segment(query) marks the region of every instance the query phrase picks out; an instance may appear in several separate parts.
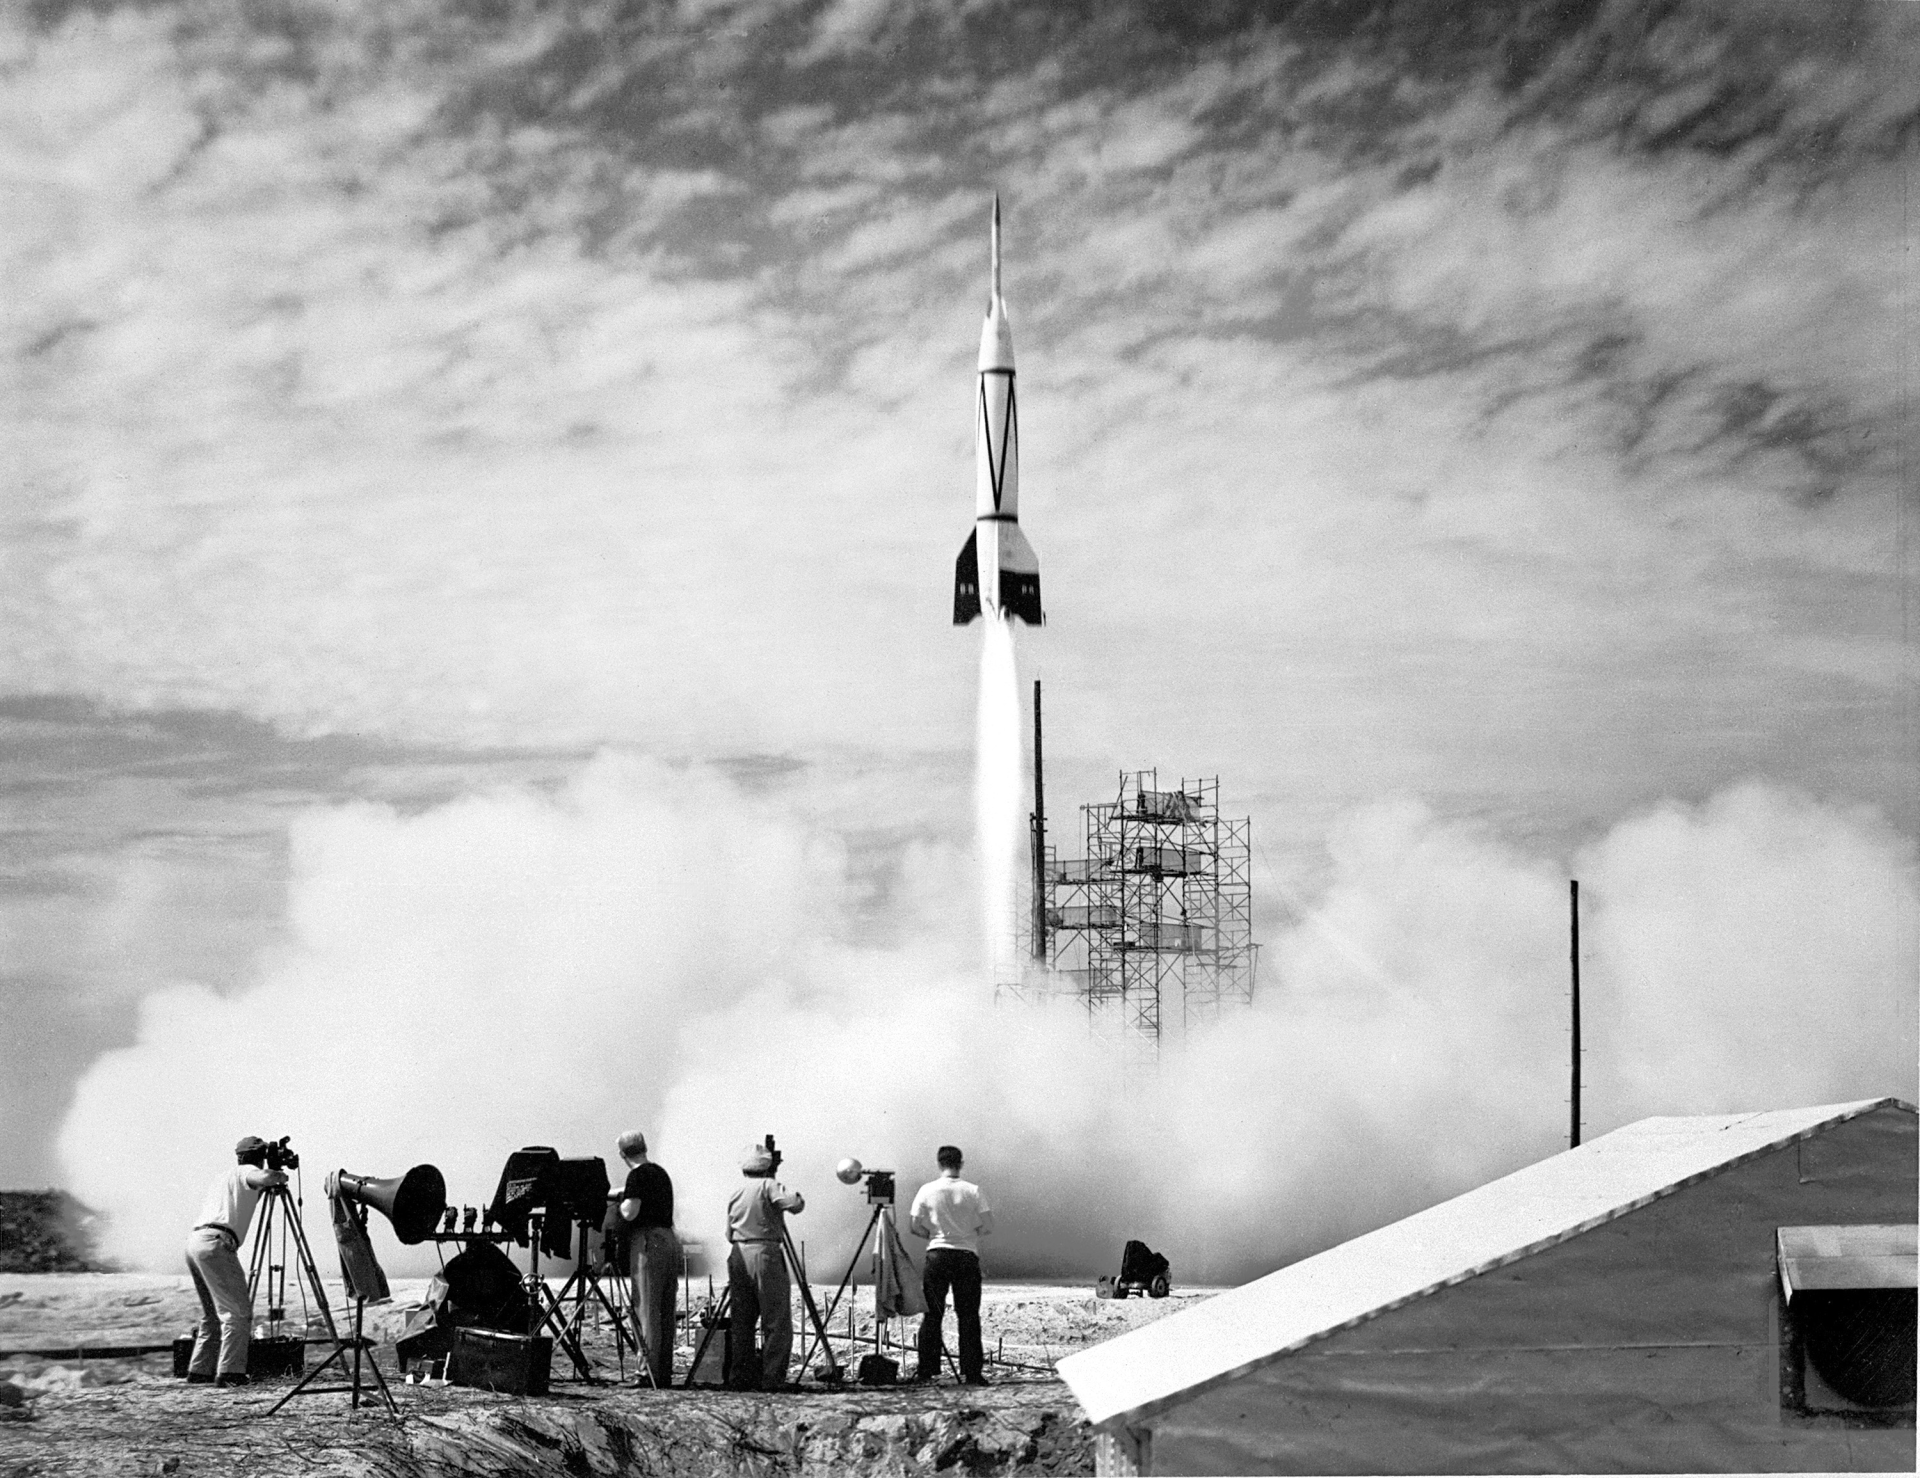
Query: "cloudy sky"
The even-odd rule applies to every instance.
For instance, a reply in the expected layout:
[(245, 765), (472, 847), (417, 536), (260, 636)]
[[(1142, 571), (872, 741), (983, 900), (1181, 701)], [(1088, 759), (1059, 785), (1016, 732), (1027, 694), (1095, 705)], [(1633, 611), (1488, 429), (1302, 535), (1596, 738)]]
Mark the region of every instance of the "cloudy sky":
[[(503, 0), (282, 0), (254, 5), (40, 1), (0, 16), (0, 475), (0, 1184), (88, 1183), (71, 1147), (173, 1079), (167, 1131), (186, 1133), (243, 1031), (285, 1055), (331, 986), (315, 962), (367, 929), (340, 889), (504, 868), (411, 916), (469, 935), (591, 867), (638, 897), (710, 862), (689, 900), (733, 961), (714, 1011), (736, 1012), (810, 936), (748, 927), (766, 882), (709, 828), (779, 839), (823, 939), (866, 952), (952, 935), (927, 971), (968, 956), (970, 799), (977, 634), (948, 627), (953, 561), (971, 520), (971, 398), (991, 194), (1000, 192), (1022, 393), (1023, 524), (1040, 555), (1049, 626), (1020, 636), (1021, 673), (1046, 682), (1050, 807), (1110, 798), (1120, 769), (1220, 776), (1227, 810), (1253, 816), (1264, 989), (1281, 1001), (1330, 939), (1374, 981), (1449, 980), (1356, 939), (1411, 891), (1435, 900), (1470, 877), (1540, 904), (1517, 931), (1562, 940), (1564, 877), (1587, 864), (1620, 908), (1699, 902), (1612, 945), (1616, 970), (1696, 1038), (1740, 1002), (1648, 960), (1668, 941), (1739, 940), (1812, 899), (1869, 958), (1797, 960), (1770, 1000), (1852, 989), (1850, 1020), (1820, 1014), (1823, 1060), (1912, 1061), (1915, 886), (1915, 159), (1920, 137), (1920, 6), (1897, 3), (970, 4), (825, 0), (540, 5)], [(551, 841), (556, 817), (635, 817), (632, 787), (669, 793), (650, 855)], [(1772, 1093), (1775, 1041), (1729, 1050), (1719, 1097)], [(1905, 1068), (1809, 1078), (1806, 1094), (1914, 1092)], [(1595, 1065), (1615, 1119), (1668, 1103)], [(561, 983), (502, 1009), (568, 1016)], [(663, 1047), (657, 1095), (698, 1076)], [(214, 1014), (196, 1039), (174, 1008), (189, 996)], [(696, 990), (698, 949), (659, 978)], [(1472, 1068), (1430, 1063), (1436, 1094)]]

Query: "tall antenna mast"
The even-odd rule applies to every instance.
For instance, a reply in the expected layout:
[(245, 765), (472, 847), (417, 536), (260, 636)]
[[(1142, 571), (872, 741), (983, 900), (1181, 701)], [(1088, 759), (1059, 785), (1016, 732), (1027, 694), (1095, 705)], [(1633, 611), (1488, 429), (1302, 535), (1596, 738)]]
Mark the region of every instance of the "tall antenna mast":
[(1579, 1147), (1581, 1140), (1581, 1051), (1579, 900), (1579, 885), (1577, 880), (1570, 880), (1571, 939), (1571, 1048), (1570, 1147)]

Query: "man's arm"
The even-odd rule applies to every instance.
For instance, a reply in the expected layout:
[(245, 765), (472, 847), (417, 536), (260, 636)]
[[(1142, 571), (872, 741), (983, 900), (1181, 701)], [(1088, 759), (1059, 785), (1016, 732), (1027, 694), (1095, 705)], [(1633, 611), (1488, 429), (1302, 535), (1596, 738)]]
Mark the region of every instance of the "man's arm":
[(921, 1239), (930, 1239), (932, 1235), (932, 1228), (926, 1217), (928, 1203), (923, 1193), (917, 1193), (910, 1207), (908, 1229), (911, 1234)]
[(993, 1213), (990, 1206), (983, 1199), (978, 1209), (978, 1223), (976, 1229), (979, 1235), (990, 1235), (994, 1227)]
[(791, 1215), (804, 1211), (805, 1205), (803, 1196), (797, 1191), (790, 1191), (783, 1187), (775, 1185), (772, 1201), (774, 1205)]
[(249, 1187), (258, 1190), (277, 1185), (284, 1185), (288, 1183), (288, 1176), (284, 1171), (267, 1169), (256, 1167), (247, 1167), (244, 1178)]

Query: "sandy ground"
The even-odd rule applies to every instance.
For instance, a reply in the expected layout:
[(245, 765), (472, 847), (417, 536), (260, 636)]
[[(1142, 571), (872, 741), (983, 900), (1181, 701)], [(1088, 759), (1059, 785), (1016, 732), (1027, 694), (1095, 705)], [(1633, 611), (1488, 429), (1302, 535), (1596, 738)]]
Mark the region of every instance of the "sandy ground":
[[(389, 1346), (376, 1353), (401, 1407), (397, 1420), (376, 1405), (351, 1412), (346, 1395), (306, 1396), (269, 1415), (291, 1380), (234, 1391), (186, 1386), (172, 1378), (170, 1355), (75, 1358), (22, 1352), (81, 1346), (92, 1350), (169, 1341), (194, 1325), (198, 1308), (187, 1277), (131, 1274), (0, 1275), (0, 1386), (0, 1474), (6, 1475), (449, 1474), (1090, 1474), (1092, 1439), (1069, 1392), (1051, 1371), (1052, 1360), (1187, 1306), (1214, 1291), (1177, 1289), (1168, 1300), (1098, 1300), (1089, 1286), (989, 1283), (982, 1303), (991, 1387), (825, 1388), (813, 1384), (780, 1396), (646, 1389), (620, 1374), (610, 1333), (588, 1321), (586, 1344), (600, 1381), (581, 1383), (556, 1351), (553, 1394), (542, 1400), (400, 1383)], [(868, 1289), (831, 1320), (843, 1364), (875, 1349)], [(368, 1334), (389, 1341), (425, 1280), (394, 1280), (394, 1302), (368, 1310)], [(911, 1368), (912, 1321), (895, 1321), (883, 1333), (883, 1350)], [(685, 1372), (696, 1328), (685, 1327), (676, 1365)], [(337, 1317), (347, 1305), (335, 1284), (327, 1297)], [(291, 1324), (299, 1324), (302, 1304), (289, 1288)], [(310, 1342), (310, 1365), (330, 1347)]]

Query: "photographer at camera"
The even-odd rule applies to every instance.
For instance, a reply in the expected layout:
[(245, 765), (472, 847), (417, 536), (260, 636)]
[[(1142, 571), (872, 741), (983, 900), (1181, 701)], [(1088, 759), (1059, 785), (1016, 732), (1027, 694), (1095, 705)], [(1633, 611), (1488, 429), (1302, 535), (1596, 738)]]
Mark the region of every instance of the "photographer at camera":
[(250, 1134), (235, 1145), (236, 1165), (215, 1179), (185, 1245), (186, 1261), (203, 1311), (186, 1378), (189, 1383), (215, 1383), (223, 1387), (248, 1385), (247, 1362), (252, 1316), (251, 1291), (237, 1252), (247, 1235), (257, 1202), (268, 1187), (287, 1184), (287, 1174), (277, 1166), (267, 1169), (269, 1144)]
[[(781, 1157), (769, 1142), (749, 1148), (740, 1166), (749, 1183), (737, 1190), (729, 1205), (729, 1386), (737, 1390), (785, 1390), (792, 1342), (791, 1287), (785, 1256), (785, 1215), (803, 1211), (805, 1202), (798, 1192), (789, 1191), (773, 1180)], [(762, 1357), (759, 1370), (754, 1370), (746, 1356), (751, 1352), (756, 1319), (760, 1330)]]
[(921, 1276), (927, 1309), (918, 1331), (915, 1381), (928, 1382), (938, 1377), (943, 1350), (942, 1326), (949, 1288), (952, 1294), (958, 1332), (958, 1362), (965, 1385), (987, 1386), (979, 1313), (983, 1281), (978, 1254), (979, 1238), (993, 1231), (992, 1211), (979, 1187), (960, 1178), (964, 1162), (960, 1148), (944, 1144), (935, 1153), (941, 1176), (919, 1188), (910, 1209), (910, 1231), (930, 1241)]
[(642, 1336), (654, 1385), (662, 1390), (671, 1384), (673, 1339), (675, 1334), (679, 1246), (673, 1230), (674, 1193), (671, 1179), (665, 1169), (650, 1161), (645, 1136), (637, 1130), (621, 1135), (617, 1149), (630, 1171), (617, 1210), (626, 1232), (631, 1306), (635, 1323)]

